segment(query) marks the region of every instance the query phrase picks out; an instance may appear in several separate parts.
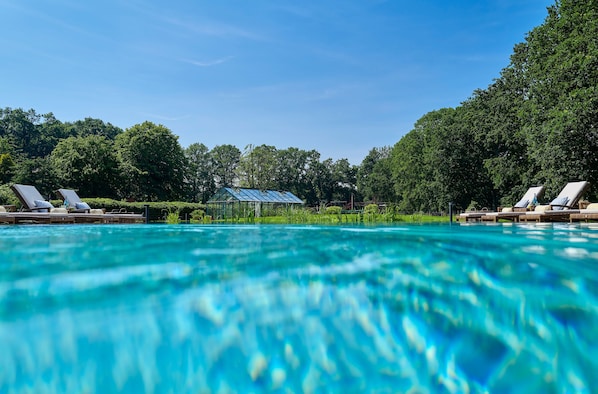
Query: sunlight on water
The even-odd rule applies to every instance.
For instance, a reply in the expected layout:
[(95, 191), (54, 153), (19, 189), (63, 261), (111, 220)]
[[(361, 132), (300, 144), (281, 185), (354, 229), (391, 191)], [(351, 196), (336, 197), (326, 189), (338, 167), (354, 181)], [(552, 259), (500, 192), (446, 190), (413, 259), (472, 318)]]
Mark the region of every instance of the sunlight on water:
[(452, 225), (377, 227), (140, 225), (72, 226), (4, 226), (0, 230), (0, 393), (129, 392), (161, 393), (166, 392), (286, 392), (536, 393), (592, 392), (598, 385), (598, 247), (596, 226)]

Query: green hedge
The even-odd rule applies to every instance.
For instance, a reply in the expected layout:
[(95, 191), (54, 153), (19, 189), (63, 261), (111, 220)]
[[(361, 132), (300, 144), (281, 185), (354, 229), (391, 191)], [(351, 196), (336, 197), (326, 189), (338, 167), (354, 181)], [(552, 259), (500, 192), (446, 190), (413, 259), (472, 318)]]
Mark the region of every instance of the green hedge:
[[(190, 220), (193, 212), (199, 210), (205, 210), (205, 205), (199, 203), (177, 202), (130, 202), (119, 200), (115, 200), (104, 198), (83, 198), (82, 200), (89, 204), (91, 208), (99, 208), (109, 212), (114, 210), (118, 211), (123, 209), (129, 212), (139, 213), (143, 214), (145, 211), (145, 205), (149, 205), (149, 221), (164, 221), (169, 214), (177, 212), (181, 220)], [(52, 200), (51, 203), (55, 206), (62, 206), (63, 200)]]

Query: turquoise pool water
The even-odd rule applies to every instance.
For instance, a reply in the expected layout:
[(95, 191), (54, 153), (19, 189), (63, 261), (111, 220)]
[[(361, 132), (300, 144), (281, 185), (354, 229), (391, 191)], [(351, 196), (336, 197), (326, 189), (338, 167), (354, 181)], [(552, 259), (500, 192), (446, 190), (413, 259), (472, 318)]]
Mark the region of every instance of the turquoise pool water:
[(131, 225), (0, 226), (0, 393), (114, 393), (223, 393), (234, 392), (327, 393), (397, 393), (589, 393), (598, 391), (598, 226), (455, 225), (375, 227)]

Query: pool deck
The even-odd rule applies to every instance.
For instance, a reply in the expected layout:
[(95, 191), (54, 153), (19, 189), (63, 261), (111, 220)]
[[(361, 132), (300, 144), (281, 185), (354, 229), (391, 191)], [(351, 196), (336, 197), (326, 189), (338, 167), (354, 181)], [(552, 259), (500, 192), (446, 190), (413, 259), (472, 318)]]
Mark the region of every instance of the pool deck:
[(145, 216), (141, 214), (129, 213), (106, 213), (102, 214), (80, 213), (49, 213), (27, 212), (6, 212), (0, 214), (0, 224), (62, 224), (93, 223), (105, 224), (118, 223), (145, 223)]

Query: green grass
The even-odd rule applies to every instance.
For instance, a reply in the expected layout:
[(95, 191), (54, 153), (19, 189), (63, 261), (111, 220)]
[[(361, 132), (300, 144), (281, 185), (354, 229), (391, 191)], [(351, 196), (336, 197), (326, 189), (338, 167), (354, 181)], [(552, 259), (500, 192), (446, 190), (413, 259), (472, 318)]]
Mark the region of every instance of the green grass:
[(437, 216), (421, 214), (374, 214), (352, 213), (337, 214), (317, 213), (307, 213), (303, 210), (282, 215), (259, 217), (242, 217), (211, 221), (215, 223), (263, 224), (369, 224), (387, 224), (410, 223), (449, 223), (449, 216)]

